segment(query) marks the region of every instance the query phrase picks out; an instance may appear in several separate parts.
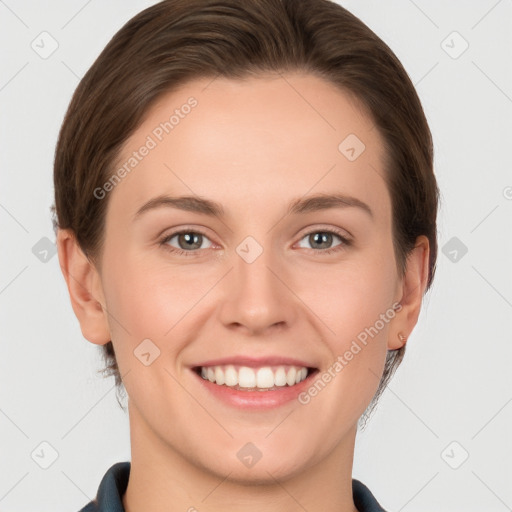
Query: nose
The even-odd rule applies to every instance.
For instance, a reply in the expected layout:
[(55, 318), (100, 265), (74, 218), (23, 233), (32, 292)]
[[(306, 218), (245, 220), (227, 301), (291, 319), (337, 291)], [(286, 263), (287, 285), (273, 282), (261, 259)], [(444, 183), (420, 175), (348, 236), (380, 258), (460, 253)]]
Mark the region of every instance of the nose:
[(294, 322), (297, 312), (299, 301), (287, 283), (286, 273), (272, 255), (270, 250), (264, 250), (254, 261), (248, 262), (235, 251), (233, 259), (233, 269), (225, 278), (220, 315), (221, 322), (229, 329), (236, 329), (249, 335), (264, 335), (268, 331), (287, 328)]

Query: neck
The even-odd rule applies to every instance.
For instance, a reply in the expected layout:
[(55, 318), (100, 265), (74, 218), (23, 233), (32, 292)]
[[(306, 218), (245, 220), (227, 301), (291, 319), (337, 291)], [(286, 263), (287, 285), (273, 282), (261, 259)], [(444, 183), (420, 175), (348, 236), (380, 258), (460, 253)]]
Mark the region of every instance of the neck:
[(150, 428), (134, 407), (130, 404), (131, 469), (127, 489), (122, 499), (126, 512), (173, 510), (192, 512), (237, 512), (241, 510), (248, 512), (295, 512), (300, 509), (310, 512), (356, 512), (352, 494), (352, 469), (356, 427), (350, 430), (345, 438), (329, 452), (328, 456), (319, 462), (309, 465), (292, 477), (278, 480), (266, 471), (268, 477), (257, 481), (240, 480), (229, 476), (231, 472), (227, 471), (225, 475), (219, 474), (199, 463), (192, 453), (188, 459), (167, 443)]

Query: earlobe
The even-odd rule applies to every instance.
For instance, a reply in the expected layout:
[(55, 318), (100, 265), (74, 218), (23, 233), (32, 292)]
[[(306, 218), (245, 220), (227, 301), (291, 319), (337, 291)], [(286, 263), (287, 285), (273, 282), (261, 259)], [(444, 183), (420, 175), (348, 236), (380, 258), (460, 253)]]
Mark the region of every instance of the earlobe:
[(424, 293), (427, 285), (429, 268), (429, 256), (430, 250), (429, 241), (426, 236), (422, 235), (417, 238), (416, 243), (414, 248), (407, 258), (407, 266), (405, 274), (403, 278), (401, 291), (402, 296), (399, 302), (401, 306), (395, 318), (389, 333), (388, 350), (395, 350), (400, 348), (405, 345), (419, 317)]
[(101, 280), (97, 270), (84, 254), (79, 246), (73, 231), (59, 229), (57, 235), (57, 247), (60, 266), (66, 282), (73, 310), (79, 322), (83, 336), (92, 343), (100, 345), (106, 344), (111, 338), (105, 307), (105, 301), (101, 285)]

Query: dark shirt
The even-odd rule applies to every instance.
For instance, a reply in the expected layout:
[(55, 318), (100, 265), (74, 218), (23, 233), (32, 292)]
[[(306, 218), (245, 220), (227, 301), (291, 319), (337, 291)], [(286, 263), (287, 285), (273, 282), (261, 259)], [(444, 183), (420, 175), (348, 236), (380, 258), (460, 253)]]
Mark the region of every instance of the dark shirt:
[[(118, 462), (111, 466), (104, 476), (100, 484), (96, 498), (78, 512), (125, 512), (122, 501), (122, 497), (126, 490), (128, 482), (131, 464), (130, 462)], [(364, 484), (353, 478), (352, 485), (354, 503), (359, 512), (385, 512), (370, 491)]]

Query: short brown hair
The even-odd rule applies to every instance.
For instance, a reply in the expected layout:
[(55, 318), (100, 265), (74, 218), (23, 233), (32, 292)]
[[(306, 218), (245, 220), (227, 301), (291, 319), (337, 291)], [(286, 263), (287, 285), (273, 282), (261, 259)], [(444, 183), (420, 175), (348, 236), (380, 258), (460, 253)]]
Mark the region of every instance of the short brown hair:
[[(391, 49), (360, 20), (338, 4), (326, 0), (164, 0), (134, 16), (115, 34), (80, 82), (72, 98), (59, 134), (54, 163), (55, 206), (52, 205), (54, 228), (72, 229), (80, 247), (91, 262), (98, 264), (101, 256), (107, 200), (99, 200), (93, 192), (113, 175), (113, 166), (123, 144), (142, 122), (144, 115), (161, 96), (190, 80), (218, 76), (237, 79), (269, 72), (303, 71), (323, 78), (359, 100), (383, 137), (386, 152), (385, 177), (392, 201), (394, 251), (400, 276), (405, 272), (407, 258), (419, 235), (427, 236), (430, 243), (428, 290), (434, 277), (437, 252), (436, 218), (439, 192), (433, 170), (433, 147), (431, 134), (417, 93), (405, 70)], [(384, 372), (370, 407), (374, 405), (403, 358), (405, 347), (388, 352)], [(114, 375), (118, 392), (122, 385), (113, 346), (110, 340), (102, 349), (106, 367), (104, 373)]]

